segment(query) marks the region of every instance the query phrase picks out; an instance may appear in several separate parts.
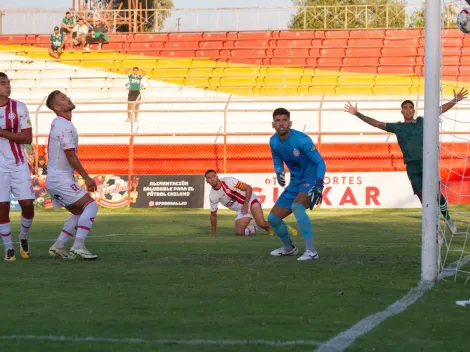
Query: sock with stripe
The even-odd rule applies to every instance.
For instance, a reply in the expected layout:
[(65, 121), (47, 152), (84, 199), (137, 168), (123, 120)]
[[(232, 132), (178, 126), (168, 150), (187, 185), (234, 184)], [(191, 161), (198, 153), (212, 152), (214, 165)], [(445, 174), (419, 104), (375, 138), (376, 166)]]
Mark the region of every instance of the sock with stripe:
[(260, 228), (256, 225), (250, 225), (246, 227), (245, 232), (245, 236), (249, 236), (254, 233), (258, 231), (259, 229)]
[(2, 238), (4, 246), (5, 246), (5, 251), (10, 250), (8, 249), (13, 249), (13, 245), (11, 237), (11, 226), (9, 220), (8, 222), (0, 224), (0, 234)]
[(33, 218), (28, 219), (22, 215), (21, 218), (21, 223), (19, 237), (20, 240), (27, 240), (28, 238), (28, 234), (32, 224), (33, 220)]
[(74, 236), (76, 232), (76, 226), (78, 225), (78, 221), (80, 217), (79, 215), (72, 215), (72, 216), (68, 218), (65, 222), (62, 230), (54, 245), (57, 248), (64, 248), (66, 242)]
[(73, 246), (74, 248), (83, 247), (88, 234), (91, 229), (93, 223), (95, 218), (98, 211), (97, 202), (93, 201), (84, 207), (83, 211), (79, 218), (75, 240)]
[(440, 209), (441, 213), (445, 219), (445, 220), (449, 220), (450, 218), (449, 212), (448, 211), (446, 198), (441, 193), (440, 199), (439, 206), (440, 204)]

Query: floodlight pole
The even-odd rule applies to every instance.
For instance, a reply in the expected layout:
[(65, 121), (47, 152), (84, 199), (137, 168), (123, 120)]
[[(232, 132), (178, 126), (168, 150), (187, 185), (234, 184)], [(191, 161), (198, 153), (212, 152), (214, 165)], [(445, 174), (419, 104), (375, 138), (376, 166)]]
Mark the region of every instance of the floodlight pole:
[(421, 281), (435, 282), (438, 278), (437, 265), (437, 252), (438, 210), (439, 181), (438, 168), (439, 134), (440, 104), (440, 59), (441, 5), (440, 0), (426, 0), (425, 7), (425, 80), (424, 109), (423, 161), (422, 220), (422, 244), (421, 267)]

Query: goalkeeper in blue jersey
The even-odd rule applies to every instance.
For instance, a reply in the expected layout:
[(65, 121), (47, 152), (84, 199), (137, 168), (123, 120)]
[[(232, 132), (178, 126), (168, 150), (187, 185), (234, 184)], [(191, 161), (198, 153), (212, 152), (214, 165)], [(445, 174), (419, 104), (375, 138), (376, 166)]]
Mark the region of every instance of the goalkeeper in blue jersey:
[(276, 174), (279, 185), (285, 187), (285, 179), (284, 162), (291, 173), (290, 182), (276, 202), (268, 217), (268, 221), (278, 237), (282, 240), (283, 246), (272, 251), (270, 255), (279, 256), (298, 255), (298, 250), (293, 244), (288, 233), (287, 227), (283, 219), (293, 212), (296, 219), (301, 233), (305, 240), (306, 252), (297, 260), (302, 261), (319, 259), (318, 254), (314, 247), (312, 226), (306, 210), (311, 209), (322, 202), (322, 194), (324, 185), (325, 163), (309, 136), (299, 131), (291, 129), (290, 112), (283, 108), (278, 108), (273, 113), (273, 120), (272, 125), (276, 132), (270, 139), (270, 146)]

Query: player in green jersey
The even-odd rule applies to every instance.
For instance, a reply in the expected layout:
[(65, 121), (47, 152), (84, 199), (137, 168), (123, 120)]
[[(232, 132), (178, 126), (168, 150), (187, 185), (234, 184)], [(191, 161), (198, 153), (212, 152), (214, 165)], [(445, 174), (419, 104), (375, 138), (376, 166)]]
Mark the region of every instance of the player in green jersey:
[[(366, 116), (358, 111), (357, 104), (353, 105), (349, 102), (345, 104), (344, 111), (356, 116), (363, 121), (376, 128), (396, 134), (397, 140), (403, 155), (407, 173), (414, 192), (422, 203), (422, 197), (423, 159), (423, 117), (414, 118), (415, 114), (414, 102), (406, 99), (401, 105), (401, 112), (404, 118), (404, 122), (392, 123), (385, 123)], [(447, 207), (447, 201), (442, 193), (439, 200), (441, 212), (445, 219), (448, 229), (454, 234), (456, 231), (456, 226), (454, 222), (450, 217)], [(454, 99), (446, 103), (441, 106), (441, 113), (445, 113), (450, 109), (458, 102), (466, 98), (468, 93), (466, 89), (462, 88), (457, 94), (454, 90)]]
[(141, 81), (145, 75), (145, 71), (135, 66), (132, 70), (132, 75), (130, 69), (126, 69), (126, 74), (128, 75), (129, 81), (128, 106), (128, 117), (124, 122), (129, 122), (134, 117), (134, 122), (138, 122), (137, 120), (139, 105), (141, 98), (140, 92), (141, 88)]
[(64, 35), (60, 33), (59, 32), (59, 27), (55, 25), (54, 29), (54, 33), (50, 35), (50, 40), (51, 46), (48, 51), (49, 55), (56, 59), (59, 59), (63, 51), (65, 44)]

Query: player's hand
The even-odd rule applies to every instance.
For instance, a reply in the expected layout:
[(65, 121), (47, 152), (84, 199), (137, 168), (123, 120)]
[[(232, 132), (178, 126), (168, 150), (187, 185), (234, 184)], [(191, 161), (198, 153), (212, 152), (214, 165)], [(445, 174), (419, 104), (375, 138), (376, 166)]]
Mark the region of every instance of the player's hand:
[(314, 206), (322, 203), (322, 197), (323, 187), (324, 189), (323, 181), (318, 180), (315, 186), (312, 187), (308, 192), (311, 201), (310, 204), (310, 210), (312, 210)]
[(456, 103), (462, 100), (467, 98), (468, 92), (468, 90), (464, 88), (462, 88), (457, 94), (454, 89), (453, 91), (454, 95), (454, 99), (455, 103)]
[(356, 115), (358, 113), (357, 104), (357, 102), (354, 106), (349, 102), (345, 104), (344, 108), (344, 112), (348, 112), (353, 115)]
[(283, 171), (281, 172), (277, 172), (276, 174), (278, 182), (278, 183), (281, 187), (285, 187), (285, 172)]
[(85, 184), (88, 191), (88, 192), (92, 192), (96, 191), (97, 187), (96, 183), (91, 177), (87, 177), (85, 180)]
[(242, 208), (241, 209), (241, 213), (243, 214), (247, 214), (248, 212), (248, 204), (243, 204)]

